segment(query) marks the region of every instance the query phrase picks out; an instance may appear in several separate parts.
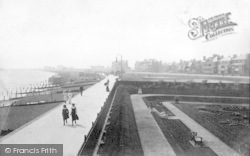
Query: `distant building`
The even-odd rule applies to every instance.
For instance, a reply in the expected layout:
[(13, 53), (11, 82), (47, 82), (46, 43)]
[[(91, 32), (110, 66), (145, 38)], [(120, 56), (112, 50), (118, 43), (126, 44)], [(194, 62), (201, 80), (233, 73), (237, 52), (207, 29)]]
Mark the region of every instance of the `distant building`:
[(135, 63), (135, 71), (142, 72), (144, 72), (148, 71), (148, 63), (145, 61), (140, 61), (142, 62), (138, 61)]
[(158, 61), (154, 59), (148, 59), (141, 61), (137, 61), (135, 64), (135, 71), (146, 72), (163, 72), (165, 71), (165, 67), (163, 65), (162, 61)]
[(232, 58), (229, 56), (224, 58), (223, 57), (220, 61), (219, 59), (218, 66), (218, 74), (224, 75), (231, 74), (231, 62)]
[(249, 70), (249, 54), (245, 54), (238, 56), (234, 56), (234, 58), (232, 60), (232, 74), (235, 75), (245, 75), (249, 74), (249, 71), (246, 70)]
[(198, 60), (200, 61), (195, 61), (194, 66), (195, 70), (195, 73), (200, 74), (202, 74), (202, 61)]
[(220, 56), (216, 55), (215, 53), (213, 56), (206, 59), (205, 56), (202, 63), (202, 72), (205, 74), (218, 74), (218, 62), (220, 58)]
[(119, 59), (119, 61), (116, 61), (112, 62), (112, 71), (117, 72), (117, 71), (121, 71), (121, 68), (123, 72), (126, 72), (131, 70), (129, 66), (128, 65), (128, 61), (127, 60), (123, 60), (122, 63)]

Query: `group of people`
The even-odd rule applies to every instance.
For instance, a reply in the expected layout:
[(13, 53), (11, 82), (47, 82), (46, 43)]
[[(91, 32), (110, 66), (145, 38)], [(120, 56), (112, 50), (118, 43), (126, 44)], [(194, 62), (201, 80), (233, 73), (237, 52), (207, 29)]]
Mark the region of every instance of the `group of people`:
[[(77, 114), (77, 110), (74, 103), (72, 104), (71, 113), (70, 112), (72, 119), (72, 127), (74, 124), (75, 121), (75, 125), (76, 123), (77, 125), (76, 120), (79, 120), (79, 118)], [(69, 111), (66, 105), (63, 105), (62, 114), (63, 118), (63, 122), (64, 126), (66, 122), (67, 125), (67, 120), (69, 117)]]
[(71, 100), (73, 96), (73, 93), (69, 90), (70, 91), (64, 90), (63, 92), (64, 102), (67, 103), (71, 104)]
[[(62, 111), (63, 121), (63, 125), (67, 124), (67, 120), (69, 117), (69, 111), (66, 105), (66, 104), (70, 104), (72, 103), (71, 113), (70, 114), (72, 118), (72, 126), (73, 126), (75, 122), (76, 125), (76, 120), (79, 120), (79, 118), (77, 114), (77, 110), (74, 103), (71, 102), (72, 96), (73, 98), (73, 93), (69, 90), (70, 91), (65, 90), (64, 89), (63, 94), (65, 105), (64, 103)], [(106, 91), (109, 92), (109, 80), (106, 80), (108, 81), (104, 84), (106, 87)], [(83, 89), (84, 90), (82, 86), (79, 89), (79, 90), (82, 96)]]
[(64, 90), (63, 93), (65, 105), (64, 103), (62, 111), (63, 120), (63, 124), (64, 126), (66, 122), (67, 125), (67, 120), (69, 117), (69, 111), (66, 105), (67, 104), (72, 104), (71, 112), (70, 114), (72, 118), (72, 126), (73, 126), (75, 122), (76, 125), (76, 120), (78, 120), (79, 119), (77, 114), (77, 110), (74, 103), (72, 103), (72, 100), (71, 102), (73, 95), (73, 93), (69, 90), (70, 91)]

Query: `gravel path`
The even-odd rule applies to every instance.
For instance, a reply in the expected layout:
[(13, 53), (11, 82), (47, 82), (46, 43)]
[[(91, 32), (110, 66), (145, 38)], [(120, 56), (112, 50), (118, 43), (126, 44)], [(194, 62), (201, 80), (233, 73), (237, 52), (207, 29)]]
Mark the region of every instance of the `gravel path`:
[(158, 156), (164, 156), (162, 155), (170, 156), (174, 156), (176, 155), (171, 146), (164, 136), (161, 130), (153, 117), (149, 110), (146, 106), (140, 95), (131, 95), (131, 98), (136, 121), (141, 143), (144, 153), (145, 156), (153, 156), (151, 155)]

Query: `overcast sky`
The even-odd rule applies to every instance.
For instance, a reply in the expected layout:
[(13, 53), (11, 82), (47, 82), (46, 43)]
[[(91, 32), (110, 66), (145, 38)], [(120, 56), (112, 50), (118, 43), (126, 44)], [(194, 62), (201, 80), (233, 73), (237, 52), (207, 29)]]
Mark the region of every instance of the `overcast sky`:
[[(73, 66), (79, 68), (86, 68), (92, 65), (97, 65), (110, 66), (112, 61), (116, 58), (117, 54), (121, 54), (123, 58), (128, 60), (130, 66), (134, 66), (135, 61), (151, 58), (161, 60), (165, 62), (179, 61), (180, 59), (187, 60), (194, 58), (202, 60), (202, 56), (209, 56), (215, 53), (221, 55), (243, 54), (250, 52), (250, 0), (142, 0), (39, 0), (0, 0), (0, 68), (33, 68), (58, 65)], [(239, 24), (235, 28), (235, 33), (223, 36), (211, 41), (205, 42), (201, 39), (194, 40), (190, 40), (187, 35), (190, 29), (188, 25), (189, 19), (199, 17), (207, 18), (227, 12), (231, 12), (231, 21)]]

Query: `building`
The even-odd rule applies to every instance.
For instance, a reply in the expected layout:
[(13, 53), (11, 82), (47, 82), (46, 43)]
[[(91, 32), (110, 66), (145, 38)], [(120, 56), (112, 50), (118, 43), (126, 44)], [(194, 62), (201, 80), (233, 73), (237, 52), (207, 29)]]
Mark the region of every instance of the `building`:
[(244, 55), (236, 56), (236, 54), (232, 60), (232, 69), (231, 71), (233, 75), (245, 75), (249, 74), (249, 54), (242, 54)]
[(143, 61), (137, 61), (135, 64), (135, 71), (146, 72), (163, 72), (165, 71), (165, 67), (163, 65), (162, 61), (158, 61), (154, 59), (147, 59)]
[(220, 56), (219, 56), (215, 54), (213, 56), (206, 59), (207, 58), (203, 57), (202, 68), (202, 72), (205, 74), (218, 74), (218, 63), (220, 59)]
[(231, 62), (232, 58), (229, 56), (224, 58), (223, 57), (220, 61), (219, 59), (218, 66), (218, 74), (224, 75), (231, 74)]
[(148, 63), (144, 61), (140, 62), (141, 61), (136, 61), (135, 66), (135, 71), (142, 72), (146, 72), (148, 69)]
[(131, 70), (129, 66), (128, 65), (128, 61), (126, 60), (122, 60), (122, 62), (120, 61), (116, 61), (112, 62), (112, 71), (117, 72), (117, 71), (121, 71), (121, 68), (123, 72), (126, 72)]
[(195, 61), (194, 63), (195, 73), (200, 74), (202, 74), (202, 61), (198, 60), (200, 61)]

